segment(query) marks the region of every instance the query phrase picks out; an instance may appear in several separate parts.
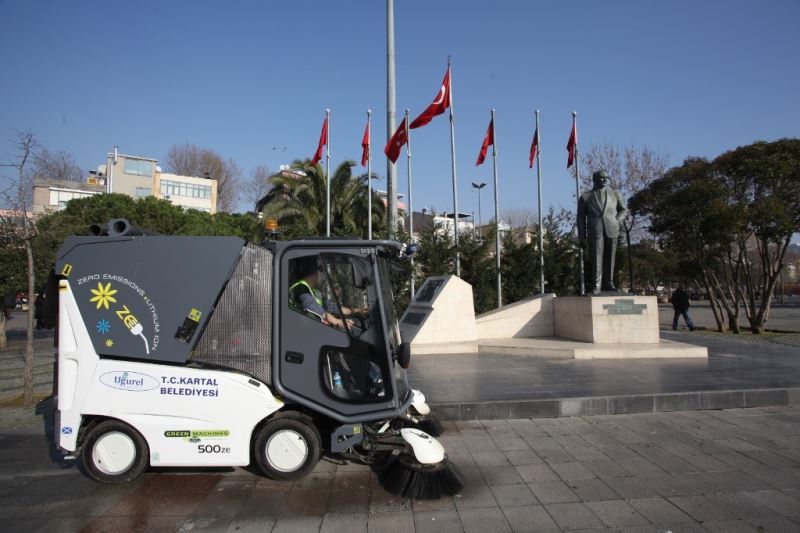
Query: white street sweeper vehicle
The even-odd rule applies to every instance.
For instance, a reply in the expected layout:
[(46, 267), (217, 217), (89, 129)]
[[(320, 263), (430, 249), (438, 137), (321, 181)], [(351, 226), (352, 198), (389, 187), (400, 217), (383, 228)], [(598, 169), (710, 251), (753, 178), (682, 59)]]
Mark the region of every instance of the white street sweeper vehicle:
[(373, 466), (385, 488), (397, 495), (423, 499), (459, 492), (462, 482), (440, 443), (429, 433), (438, 433), (423, 395), (407, 385), (408, 347), (401, 341), (389, 281), (390, 263), (403, 255), (398, 242), (326, 239), (249, 243), (234, 237), (183, 237), (148, 235), (118, 218), (96, 236), (67, 238), (58, 253), (55, 269), (59, 293), (56, 435), (58, 445), (68, 454), (79, 459), (87, 475), (103, 483), (136, 479), (147, 467), (231, 467), (255, 464), (268, 478), (295, 480), (309, 473), (323, 455), (342, 461), (357, 461)]

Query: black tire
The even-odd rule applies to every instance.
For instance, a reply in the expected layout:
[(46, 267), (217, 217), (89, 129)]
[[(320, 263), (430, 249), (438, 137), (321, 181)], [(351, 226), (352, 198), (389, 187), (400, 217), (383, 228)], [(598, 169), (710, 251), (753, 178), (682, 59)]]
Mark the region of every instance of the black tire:
[(91, 428), (86, 436), (81, 448), (80, 457), (83, 468), (88, 475), (94, 480), (105, 483), (118, 483), (131, 481), (139, 477), (149, 464), (149, 448), (146, 441), (139, 432), (124, 422), (113, 420), (107, 420)]
[(297, 416), (283, 416), (267, 422), (259, 431), (254, 442), (254, 456), (256, 464), (267, 477), (278, 480), (294, 480), (304, 477), (315, 467), (321, 456), (321, 437), (311, 418), (298, 414)]

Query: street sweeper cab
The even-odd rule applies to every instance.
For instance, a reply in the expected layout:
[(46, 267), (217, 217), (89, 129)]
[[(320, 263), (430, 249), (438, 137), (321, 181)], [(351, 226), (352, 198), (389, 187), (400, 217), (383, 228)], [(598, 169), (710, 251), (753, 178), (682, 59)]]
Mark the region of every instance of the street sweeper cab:
[(417, 498), (432, 498), (461, 489), (458, 475), (435, 437), (440, 431), (421, 393), (410, 388), (406, 376), (410, 353), (400, 337), (390, 283), (391, 262), (404, 260), (404, 249), (397, 242), (318, 239), (253, 244), (234, 237), (181, 237), (149, 235), (120, 219), (94, 229), (94, 237), (68, 237), (59, 251), (55, 267), (59, 295), (56, 435), (59, 447), (80, 460), (87, 474), (100, 482), (128, 481), (149, 467), (208, 467), (257, 465), (269, 478), (292, 480), (308, 474), (322, 456), (372, 465), (385, 487), (395, 494)]

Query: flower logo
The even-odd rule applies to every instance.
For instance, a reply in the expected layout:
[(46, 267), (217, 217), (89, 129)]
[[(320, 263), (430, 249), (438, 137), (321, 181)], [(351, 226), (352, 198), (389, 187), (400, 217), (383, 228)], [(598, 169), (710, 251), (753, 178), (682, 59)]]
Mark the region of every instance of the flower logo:
[(97, 322), (96, 327), (97, 332), (101, 334), (106, 334), (111, 328), (111, 326), (108, 320), (102, 319)]
[(97, 309), (104, 307), (107, 311), (109, 308), (109, 302), (116, 303), (116, 299), (112, 296), (118, 292), (116, 289), (111, 289), (111, 284), (110, 282), (103, 286), (102, 282), (98, 282), (98, 289), (89, 289), (94, 296), (89, 302), (96, 302)]
[(112, 339), (108, 339), (105, 341), (105, 345), (109, 348), (111, 348), (112, 347), (114, 343)]

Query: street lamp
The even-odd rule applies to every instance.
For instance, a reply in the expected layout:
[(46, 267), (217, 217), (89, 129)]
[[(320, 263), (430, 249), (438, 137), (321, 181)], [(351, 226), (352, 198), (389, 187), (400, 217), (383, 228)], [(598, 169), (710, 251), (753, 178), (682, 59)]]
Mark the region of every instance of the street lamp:
[(472, 182), (472, 187), (478, 190), (478, 219), (479, 237), (482, 237), (481, 232), (482, 232), (481, 228), (482, 224), (481, 217), (481, 189), (486, 186), (486, 182), (475, 183), (477, 182)]

